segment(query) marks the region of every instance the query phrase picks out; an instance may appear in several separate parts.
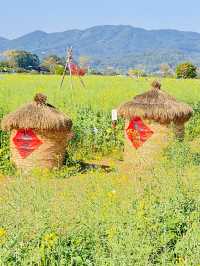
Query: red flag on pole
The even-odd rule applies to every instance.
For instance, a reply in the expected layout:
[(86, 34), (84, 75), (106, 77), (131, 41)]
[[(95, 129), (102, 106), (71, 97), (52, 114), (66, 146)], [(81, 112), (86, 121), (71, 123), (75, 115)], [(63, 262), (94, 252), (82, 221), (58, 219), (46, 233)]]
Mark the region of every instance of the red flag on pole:
[(86, 70), (82, 68), (79, 68), (76, 64), (72, 63), (70, 64), (71, 74), (74, 76), (84, 76), (86, 74)]

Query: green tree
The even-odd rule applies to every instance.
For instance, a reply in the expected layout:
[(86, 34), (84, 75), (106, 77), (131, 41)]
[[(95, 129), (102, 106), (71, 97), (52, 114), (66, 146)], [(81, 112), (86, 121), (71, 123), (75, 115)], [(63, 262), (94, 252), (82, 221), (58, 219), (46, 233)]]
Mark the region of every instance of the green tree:
[(56, 64), (54, 73), (57, 75), (62, 75), (64, 71), (64, 66), (62, 65), (57, 65)]
[(3, 52), (3, 55), (7, 60), (10, 67), (16, 67), (15, 56), (16, 58), (17, 52), (16, 50), (7, 50)]
[(176, 68), (176, 74), (177, 78), (181, 78), (185, 79), (190, 78), (196, 78), (197, 76), (197, 67), (191, 63), (189, 62), (185, 62), (181, 64), (179, 64)]
[(27, 70), (36, 69), (39, 67), (40, 62), (39, 57), (35, 54), (29, 53), (31, 52), (22, 51), (16, 55), (15, 59), (17, 67), (27, 69)]
[(7, 72), (11, 71), (11, 69), (8, 62), (6, 61), (0, 61), (0, 72)]
[(56, 66), (61, 65), (59, 66), (63, 66), (63, 62), (62, 58), (61, 58), (56, 55), (49, 55), (49, 56), (44, 58), (42, 62), (41, 66), (46, 68), (48, 69), (50, 73), (55, 74), (56, 68)]
[(17, 68), (25, 69), (28, 70), (32, 69), (36, 69), (38, 68), (40, 63), (39, 58), (36, 54), (33, 54), (29, 52), (21, 50), (9, 50), (4, 52), (4, 55), (7, 59), (10, 67)]
[(139, 69), (131, 69), (128, 71), (128, 75), (131, 77), (135, 77), (138, 78), (143, 76), (144, 75), (144, 71)]

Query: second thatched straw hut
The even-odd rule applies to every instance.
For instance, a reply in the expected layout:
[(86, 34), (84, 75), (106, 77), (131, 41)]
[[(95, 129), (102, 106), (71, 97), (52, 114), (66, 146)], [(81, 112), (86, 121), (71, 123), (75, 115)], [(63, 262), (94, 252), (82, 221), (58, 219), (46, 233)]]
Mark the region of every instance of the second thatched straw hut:
[(184, 139), (184, 125), (190, 118), (192, 114), (192, 108), (186, 104), (178, 101), (172, 96), (161, 90), (161, 85), (158, 81), (154, 81), (151, 85), (151, 89), (149, 91), (135, 97), (130, 101), (123, 104), (118, 108), (118, 115), (122, 117), (126, 120), (125, 127), (125, 143), (124, 160), (131, 165), (138, 166), (142, 166), (142, 167), (151, 165), (157, 159), (159, 159), (160, 154), (168, 143), (174, 133), (176, 138), (180, 139)]
[(68, 140), (71, 138), (72, 134), (71, 132), (72, 122), (66, 115), (60, 112), (53, 106), (47, 103), (47, 97), (44, 95), (39, 93), (34, 97), (34, 101), (20, 108), (15, 112), (8, 114), (2, 121), (1, 128), (6, 131), (11, 131), (10, 145), (12, 162), (20, 169), (29, 170), (36, 167), (49, 168), (59, 167), (62, 166), (64, 159)]

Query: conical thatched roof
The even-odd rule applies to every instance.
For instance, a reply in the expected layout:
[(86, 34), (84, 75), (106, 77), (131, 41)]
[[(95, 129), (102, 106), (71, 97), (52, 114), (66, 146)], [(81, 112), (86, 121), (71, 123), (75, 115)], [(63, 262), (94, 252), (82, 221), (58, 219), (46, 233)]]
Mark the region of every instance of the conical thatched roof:
[(18, 129), (22, 128), (26, 129), (29, 128), (41, 130), (70, 130), (72, 126), (72, 121), (63, 113), (59, 111), (53, 106), (47, 103), (47, 97), (44, 95), (39, 93), (34, 97), (34, 101), (27, 104), (18, 109), (16, 112), (11, 113), (4, 117), (1, 124), (2, 129), (8, 131), (14, 129)]
[(168, 124), (172, 122), (177, 123), (183, 123), (189, 120), (192, 115), (193, 110), (190, 106), (184, 103), (178, 101), (172, 96), (161, 90), (161, 85), (158, 81), (154, 81), (151, 85), (153, 85), (149, 91), (137, 96), (133, 98), (133, 100), (123, 104), (118, 108), (118, 115), (124, 118), (129, 119), (135, 116), (140, 116), (146, 119), (153, 120), (162, 123)]

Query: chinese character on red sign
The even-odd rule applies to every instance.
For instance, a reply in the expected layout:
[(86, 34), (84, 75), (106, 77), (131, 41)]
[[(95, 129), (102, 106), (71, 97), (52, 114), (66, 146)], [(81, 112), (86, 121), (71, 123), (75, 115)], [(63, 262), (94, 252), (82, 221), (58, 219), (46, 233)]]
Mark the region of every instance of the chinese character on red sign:
[(143, 145), (153, 134), (154, 133), (149, 127), (144, 124), (140, 117), (134, 117), (130, 122), (130, 123), (127, 129), (126, 130), (127, 135), (129, 140), (132, 142), (133, 146), (137, 149)]
[(33, 152), (42, 144), (42, 142), (36, 135), (33, 131), (32, 129), (19, 129), (13, 139), (13, 141), (20, 155), (23, 159), (30, 155)]

